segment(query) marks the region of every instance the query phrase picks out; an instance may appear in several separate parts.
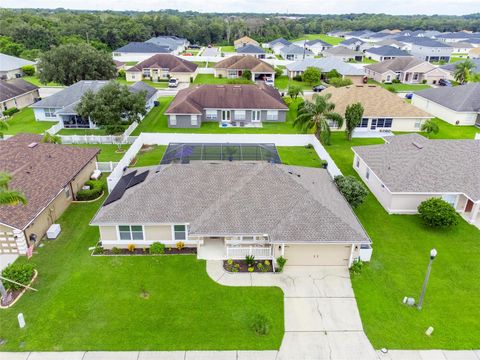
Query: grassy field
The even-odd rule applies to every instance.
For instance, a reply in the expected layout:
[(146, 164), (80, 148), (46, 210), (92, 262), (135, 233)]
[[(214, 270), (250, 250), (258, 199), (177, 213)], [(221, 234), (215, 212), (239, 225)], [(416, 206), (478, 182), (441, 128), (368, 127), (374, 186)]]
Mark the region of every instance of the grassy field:
[(2, 132), (6, 135), (14, 135), (20, 133), (31, 133), (42, 134), (51, 127), (58, 122), (42, 121), (36, 121), (34, 115), (33, 109), (29, 108), (24, 108), (12, 116), (7, 120), (9, 128)]
[[(222, 78), (218, 77), (216, 77), (212, 74), (198, 74), (195, 79), (193, 83), (194, 85), (197, 84), (228, 84), (238, 79), (231, 79), (223, 77)], [(215, 64), (211, 63), (212, 67)], [(249, 82), (252, 83), (254, 82)]]
[(380, 86), (381, 86), (387, 89), (392, 88), (397, 92), (413, 92), (430, 88), (430, 86), (426, 84), (414, 84), (392, 83), (390, 84), (380, 83), (372, 79), (368, 79), (368, 83), (370, 84), (374, 84)]
[(39, 79), (36, 75), (32, 76), (25, 76), (21, 78), (28, 82), (29, 82), (39, 87), (46, 87), (44, 86), (51, 87), (63, 87), (63, 85), (54, 82), (50, 82), (46, 84), (41, 83)]
[(282, 163), (288, 165), (297, 165), (309, 167), (316, 167), (318, 168), (322, 166), (321, 160), (315, 150), (316, 149), (299, 146), (278, 146), (277, 149)]
[(356, 63), (371, 64), (379, 62), (373, 59), (370, 59), (366, 57), (365, 57), (361, 60), (363, 61), (354, 61), (351, 63)]
[[(431, 139), (475, 139), (475, 134), (480, 133), (480, 128), (473, 126), (455, 126), (437, 118), (432, 119), (439, 127), (439, 133), (430, 135)], [(404, 134), (406, 133), (400, 132), (395, 132), (395, 134)], [(423, 135), (427, 137), (427, 134), (421, 133)]]
[(220, 52), (236, 52), (235, 47), (233, 46), (221, 46)]
[(323, 41), (332, 45), (337, 45), (345, 39), (338, 37), (332, 37), (325, 34), (306, 34), (301, 37), (291, 40), (290, 39), (291, 42), (303, 40), (314, 40), (319, 39)]
[(290, 79), (288, 76), (284, 75), (275, 78), (275, 87), (281, 90), (287, 90), (289, 86), (293, 85), (297, 85), (301, 87), (304, 90), (312, 90), (313, 87), (319, 84), (313, 84), (311, 85), (304, 82)]
[(162, 145), (158, 145), (156, 146), (150, 146), (142, 148), (137, 155), (136, 163), (134, 165), (135, 167), (152, 166), (159, 165), (162, 158), (166, 150), (166, 146)]
[(131, 145), (125, 144), (121, 145), (122, 152), (118, 152), (118, 146), (111, 144), (76, 144), (68, 146), (73, 146), (89, 148), (98, 148), (101, 150), (98, 156), (98, 162), (107, 162), (111, 161), (113, 162), (117, 162), (122, 159), (123, 156), (130, 146)]
[[(375, 348), (406, 349), (476, 349), (480, 347), (480, 324), (473, 315), (478, 311), (478, 303), (472, 300), (480, 298), (480, 284), (476, 279), (476, 274), (480, 273), (480, 231), (463, 221), (455, 228), (448, 230), (434, 230), (425, 227), (416, 215), (388, 215), (371, 193), (365, 203), (355, 210), (357, 215), (373, 241), (373, 258), (360, 275), (353, 276), (352, 281), (364, 328), (370, 340)], [(352, 165), (353, 158), (350, 147), (382, 142), (380, 139), (355, 139), (351, 142), (345, 141), (345, 135), (334, 133), (332, 137), (332, 145), (325, 147), (343, 173), (355, 175)], [(439, 254), (434, 264), (422, 311), (404, 306), (402, 300), (404, 296), (411, 296), (418, 299), (427, 265), (429, 250), (436, 247)], [(428, 326), (433, 326), (435, 330), (431, 338), (423, 334)]]

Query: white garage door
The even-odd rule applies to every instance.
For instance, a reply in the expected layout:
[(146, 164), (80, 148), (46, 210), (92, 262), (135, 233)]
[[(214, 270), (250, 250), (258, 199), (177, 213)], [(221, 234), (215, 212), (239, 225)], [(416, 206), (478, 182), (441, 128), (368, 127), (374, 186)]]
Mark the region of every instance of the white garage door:
[(287, 265), (346, 265), (347, 267), (351, 251), (351, 245), (285, 245), (285, 257), (287, 260)]

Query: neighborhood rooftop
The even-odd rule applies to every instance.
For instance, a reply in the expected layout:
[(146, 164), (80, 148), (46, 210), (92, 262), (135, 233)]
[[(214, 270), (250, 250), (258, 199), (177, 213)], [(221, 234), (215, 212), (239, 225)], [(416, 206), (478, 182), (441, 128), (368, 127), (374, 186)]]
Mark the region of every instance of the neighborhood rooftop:
[(404, 71), (409, 69), (420, 64), (426, 62), (415, 57), (409, 56), (403, 56), (394, 59), (384, 60), (386, 61), (379, 62), (365, 66), (366, 69), (369, 69), (379, 73), (384, 73), (390, 70), (394, 72)]
[(410, 56), (408, 52), (404, 51), (392, 46), (386, 45), (383, 46), (375, 48), (371, 48), (366, 51), (369, 53), (374, 54), (382, 56), (393, 56), (406, 57)]
[(28, 65), (32, 65), (36, 64), (34, 62), (6, 54), (0, 53), (0, 72), (4, 72), (13, 70), (18, 69), (24, 66)]
[(247, 69), (253, 72), (274, 72), (273, 67), (269, 64), (253, 56), (249, 55), (235, 55), (218, 62), (214, 66), (214, 68), (219, 69), (229, 69), (242, 70)]
[(428, 89), (416, 92), (416, 95), (425, 98), (455, 111), (480, 111), (480, 83), (471, 83), (453, 87), (444, 87)]
[(286, 69), (289, 71), (305, 71), (309, 67), (313, 67), (320, 68), (324, 72), (328, 72), (335, 69), (341, 74), (345, 76), (350, 75), (356, 75), (360, 76), (364, 75), (363, 69), (353, 66), (345, 62), (335, 58), (330, 57), (326, 58), (322, 58), (306, 59), (294, 62), (286, 65)]
[(242, 54), (256, 53), (257, 54), (263, 54), (266, 52), (261, 47), (251, 44), (247, 44), (237, 49), (236, 52)]
[(156, 54), (141, 62), (128, 69), (127, 72), (136, 72), (141, 71), (145, 68), (154, 69), (169, 69), (170, 72), (191, 72), (195, 71), (198, 67), (198, 65), (192, 62), (185, 60), (173, 55), (169, 54)]
[(154, 43), (142, 42), (131, 42), (126, 45), (115, 50), (114, 53), (170, 53), (171, 51), (168, 46), (161, 46)]
[(4, 81), (0, 81), (0, 101), (5, 101), (34, 90), (38, 89), (38, 87), (20, 78), (15, 79)]

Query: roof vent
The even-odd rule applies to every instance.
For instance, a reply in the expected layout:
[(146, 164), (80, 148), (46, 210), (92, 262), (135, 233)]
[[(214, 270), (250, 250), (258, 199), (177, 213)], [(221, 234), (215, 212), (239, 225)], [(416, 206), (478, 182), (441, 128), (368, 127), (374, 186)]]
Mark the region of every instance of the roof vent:
[(33, 142), (29, 144), (28, 147), (30, 148), (34, 148), (39, 145), (38, 144), (37, 142)]
[(412, 142), (412, 146), (413, 145), (417, 148), (419, 149), (423, 149), (423, 145), (420, 144), (416, 142)]

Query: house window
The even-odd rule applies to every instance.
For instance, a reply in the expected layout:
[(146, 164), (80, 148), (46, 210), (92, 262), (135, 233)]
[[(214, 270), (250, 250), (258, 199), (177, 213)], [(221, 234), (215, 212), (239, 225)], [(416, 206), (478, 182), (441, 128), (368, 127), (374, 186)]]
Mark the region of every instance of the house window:
[(211, 120), (216, 120), (218, 116), (218, 114), (217, 110), (206, 110), (206, 119)]
[(176, 126), (177, 124), (177, 122), (176, 115), (170, 115), (170, 124)]
[(360, 128), (367, 128), (368, 126), (369, 119), (367, 118), (362, 118), (362, 119), (359, 125), (357, 126)]
[(360, 164), (360, 160), (357, 156), (356, 161), (356, 167), (359, 168)]
[(56, 117), (55, 113), (55, 109), (53, 108), (45, 108), (44, 111), (45, 117), (50, 118), (54, 118)]
[(193, 126), (197, 126), (198, 124), (197, 115), (191, 115), (191, 125)]
[(414, 73), (413, 80), (417, 81), (419, 77), (419, 74), (418, 73)]
[(144, 69), (143, 72), (143, 76), (148, 77), (150, 76), (150, 70), (148, 69)]
[(381, 118), (377, 119), (377, 127), (379, 128), (383, 128), (384, 126), (385, 119)]
[(278, 120), (278, 111), (276, 110), (268, 110), (267, 113), (267, 120)]
[(67, 199), (70, 199), (71, 197), (71, 191), (70, 186), (66, 186), (64, 189), (64, 192)]
[(186, 226), (184, 225), (174, 225), (174, 240), (178, 241), (182, 240), (186, 240)]
[(136, 225), (138, 226), (121, 225), (120, 227), (119, 225), (119, 232), (120, 240), (130, 241), (135, 240), (144, 240), (143, 228), (144, 227)]
[(389, 118), (386, 118), (384, 124), (384, 128), (390, 128), (392, 127), (393, 119)]
[(368, 181), (370, 174), (370, 170), (368, 167), (366, 170), (366, 178)]
[(227, 74), (228, 78), (236, 78), (237, 76), (237, 70), (228, 70)]
[(234, 114), (235, 118), (235, 120), (245, 120), (246, 118), (246, 111), (244, 110), (235, 110)]
[(421, 120), (416, 120), (418, 121), (415, 121), (414, 127), (417, 129), (420, 129), (421, 125)]

